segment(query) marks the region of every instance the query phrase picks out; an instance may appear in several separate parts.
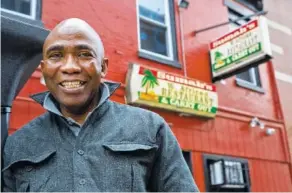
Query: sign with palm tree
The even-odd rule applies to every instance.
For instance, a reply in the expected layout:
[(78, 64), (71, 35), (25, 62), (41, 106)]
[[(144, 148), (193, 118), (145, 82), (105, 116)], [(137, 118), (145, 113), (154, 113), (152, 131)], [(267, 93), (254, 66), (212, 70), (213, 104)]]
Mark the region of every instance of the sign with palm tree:
[(143, 80), (142, 78), (141, 84), (142, 88), (145, 88), (145, 93), (140, 92), (140, 97), (147, 100), (156, 100), (157, 97), (154, 91), (152, 91), (150, 90), (155, 88), (155, 86), (159, 86), (158, 80), (157, 79), (149, 69), (145, 69), (143, 73), (144, 75)]
[(215, 117), (218, 105), (218, 98), (215, 86), (211, 84), (191, 79), (163, 71), (145, 68), (137, 64), (131, 64), (129, 72), (127, 76), (127, 95), (126, 99), (128, 104), (144, 105), (157, 108), (197, 115), (205, 117)]
[(241, 72), (242, 70), (251, 68), (260, 64), (264, 63), (272, 58), (272, 54), (267, 20), (264, 16), (260, 16), (246, 24), (241, 26), (226, 34), (220, 37), (216, 38), (216, 40), (210, 42), (209, 46), (210, 48), (210, 55), (212, 75), (212, 82), (213, 82), (233, 76)]
[(146, 90), (146, 94), (148, 94), (149, 87), (151, 89), (153, 89), (156, 85), (158, 86), (159, 84), (156, 77), (153, 74), (150, 70), (146, 69), (144, 71), (144, 75), (145, 75), (143, 79), (142, 80), (142, 87), (145, 87)]

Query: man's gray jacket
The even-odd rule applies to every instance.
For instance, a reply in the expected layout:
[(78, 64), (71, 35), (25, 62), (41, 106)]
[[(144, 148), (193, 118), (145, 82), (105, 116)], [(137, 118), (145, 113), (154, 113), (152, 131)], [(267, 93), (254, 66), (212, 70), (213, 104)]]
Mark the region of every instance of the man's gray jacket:
[[(191, 173), (183, 157), (177, 141), (167, 124), (160, 116), (152, 112), (138, 108), (109, 101), (108, 97), (90, 114), (77, 137), (69, 130), (70, 125), (63, 117), (51, 112), (47, 112), (29, 123), (8, 137), (4, 149), (4, 165), (3, 169), (4, 191), (63, 192), (72, 191), (77, 192), (121, 191), (125, 192), (138, 191), (175, 191), (193, 192), (198, 190), (195, 184)], [(33, 99), (42, 105), (47, 93), (34, 95)], [(111, 94), (119, 86), (108, 82), (104, 87), (108, 87)]]

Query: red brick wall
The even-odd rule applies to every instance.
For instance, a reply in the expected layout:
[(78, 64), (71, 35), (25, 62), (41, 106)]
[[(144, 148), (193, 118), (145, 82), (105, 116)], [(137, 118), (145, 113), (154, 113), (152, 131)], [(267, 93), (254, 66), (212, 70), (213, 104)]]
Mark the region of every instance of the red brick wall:
[[(219, 98), (219, 111), (216, 119), (210, 120), (194, 117), (179, 117), (177, 113), (148, 108), (161, 114), (171, 126), (180, 143), (182, 149), (193, 151), (194, 176), (201, 190), (205, 190), (202, 157), (202, 153), (209, 153), (239, 157), (249, 159), (249, 164), (251, 168), (252, 191), (267, 191), (268, 187), (275, 191), (292, 191), (290, 170), (282, 175), (283, 170), (289, 168), (289, 159), (284, 127), (278, 101), (278, 95), (274, 83), (274, 78), (269, 64), (262, 64), (259, 69), (265, 94), (261, 94), (236, 86), (234, 78), (226, 79), (226, 85), (217, 83)], [(172, 67), (138, 57), (137, 23), (136, 0), (88, 0), (84, 1), (76, 0), (43, 0), (43, 22), (48, 29), (52, 29), (55, 25), (64, 19), (72, 17), (82, 18), (94, 27), (100, 34), (105, 46), (106, 55), (109, 59), (109, 71), (107, 79), (124, 83), (126, 76), (128, 65), (131, 62), (183, 75), (183, 70)], [(194, 35), (194, 31), (212, 25), (227, 21), (227, 9), (220, 0), (192, 0), (188, 9), (180, 12), (176, 6), (175, 12), (179, 59), (182, 64), (183, 59), (180, 24), (183, 26), (183, 36), (188, 77), (208, 82), (211, 82), (208, 49), (208, 42), (222, 35), (228, 31), (229, 27), (225, 26)], [(46, 89), (39, 82), (39, 72), (36, 72), (23, 89), (13, 105), (11, 120), (11, 132), (44, 111), (39, 106), (27, 99), (28, 94)], [(276, 133), (269, 137), (265, 136), (263, 131), (258, 128), (249, 128), (249, 122), (253, 116), (259, 116), (268, 127), (276, 128)], [(125, 86), (123, 85), (111, 99), (124, 103)], [(179, 14), (181, 14), (183, 23), (180, 23)]]

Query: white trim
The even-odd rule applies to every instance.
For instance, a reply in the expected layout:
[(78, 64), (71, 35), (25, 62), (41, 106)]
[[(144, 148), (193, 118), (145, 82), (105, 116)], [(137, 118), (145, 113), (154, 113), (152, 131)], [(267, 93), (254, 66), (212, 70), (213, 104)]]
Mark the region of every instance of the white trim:
[(30, 19), (35, 19), (33, 18), (32, 17), (32, 16), (20, 13), (16, 11), (9, 10), (4, 8), (1, 8), (1, 11), (16, 15)]
[[(139, 51), (142, 52), (165, 59), (169, 60), (173, 60), (173, 51), (172, 38), (170, 20), (170, 12), (169, 7), (168, 0), (164, 0), (165, 12), (165, 25), (164, 25), (161, 23), (145, 17), (144, 16), (140, 16), (139, 11), (139, 0), (136, 0), (137, 19), (137, 23), (138, 31), (137, 29), (138, 45)], [(168, 57), (157, 53), (142, 49), (141, 47), (140, 34), (140, 18), (145, 21), (152, 23), (161, 27), (165, 27), (166, 29), (166, 43)]]
[(30, 12), (32, 18), (35, 19), (36, 19), (37, 6), (37, 2), (36, 1), (38, 0), (31, 0), (31, 8), (30, 6), (31, 10), (31, 14)]
[(276, 79), (286, 82), (292, 84), (292, 76), (284, 73), (278, 72), (280, 71), (275, 71), (275, 75)]
[(153, 55), (153, 56), (158, 57), (162, 59), (171, 60), (171, 58), (164, 55), (158, 54), (157, 53), (146, 50), (139, 48), (139, 52), (142, 52), (146, 54)]
[(4, 8), (1, 7), (1, 11), (2, 11), (12, 14), (27, 18), (32, 19), (36, 19), (37, 5), (37, 0), (30, 0), (30, 15), (25, 14), (12, 10), (11, 10)]
[(138, 1), (140, 0), (136, 0), (136, 13), (137, 17), (136, 15), (137, 21), (137, 31), (138, 45), (138, 49), (141, 50), (141, 46), (140, 35), (140, 21), (139, 6), (139, 2)]
[(166, 26), (165, 24), (154, 20), (146, 17), (144, 16), (139, 16), (140, 19), (149, 23), (156, 25), (160, 27), (167, 28), (167, 24)]
[(270, 38), (268, 25), (267, 22), (267, 18), (263, 16), (259, 16), (258, 21), (259, 19), (259, 26), (262, 33), (261, 36), (262, 41), (263, 45), (262, 44), (263, 50), (263, 52), (272, 57), (272, 51)]
[(169, 2), (168, 0), (164, 0), (165, 10), (168, 10), (166, 11), (165, 12), (165, 18), (167, 29), (166, 28), (167, 32), (167, 42), (166, 42), (168, 51), (168, 55), (172, 60), (173, 58), (173, 45), (172, 41), (171, 26), (170, 15)]
[(284, 55), (284, 52), (283, 48), (275, 44), (271, 43), (270, 42), (272, 51), (281, 55)]
[(269, 19), (267, 19), (268, 26), (275, 29), (287, 34), (288, 35), (292, 35), (292, 30), (288, 27), (277, 22), (273, 21)]

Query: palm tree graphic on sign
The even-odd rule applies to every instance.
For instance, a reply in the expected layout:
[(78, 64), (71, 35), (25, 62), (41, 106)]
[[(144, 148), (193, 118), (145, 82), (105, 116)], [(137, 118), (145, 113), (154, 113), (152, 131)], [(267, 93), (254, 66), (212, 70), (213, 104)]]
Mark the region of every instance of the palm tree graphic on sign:
[(221, 52), (216, 51), (215, 54), (215, 59), (216, 63), (221, 64), (223, 63), (222, 59), (223, 55)]
[(146, 94), (148, 94), (149, 89), (153, 89), (156, 85), (158, 86), (159, 84), (156, 77), (153, 74), (150, 70), (146, 69), (145, 71), (144, 69), (144, 76), (142, 80), (142, 87), (145, 87), (146, 91)]

